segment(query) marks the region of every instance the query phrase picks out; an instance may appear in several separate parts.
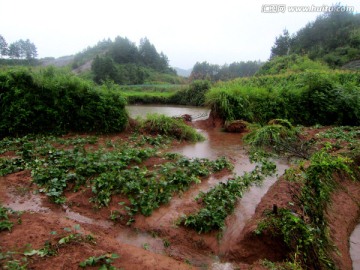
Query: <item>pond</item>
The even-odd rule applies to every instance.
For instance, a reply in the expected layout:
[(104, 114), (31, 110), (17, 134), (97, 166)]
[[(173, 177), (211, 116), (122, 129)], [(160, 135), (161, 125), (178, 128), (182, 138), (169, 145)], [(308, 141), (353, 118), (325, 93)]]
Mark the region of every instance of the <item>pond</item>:
[(190, 115), (195, 119), (207, 119), (210, 113), (210, 109), (203, 107), (188, 106), (166, 105), (128, 105), (126, 107), (129, 113), (130, 117), (134, 118), (139, 117), (144, 118), (148, 114), (152, 114), (156, 113), (159, 114), (163, 114), (171, 117), (176, 116), (180, 116), (186, 114)]

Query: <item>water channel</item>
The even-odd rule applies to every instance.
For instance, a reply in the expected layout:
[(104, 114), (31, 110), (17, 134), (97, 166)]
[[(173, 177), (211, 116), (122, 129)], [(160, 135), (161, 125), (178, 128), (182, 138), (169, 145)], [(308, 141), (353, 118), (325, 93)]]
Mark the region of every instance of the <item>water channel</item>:
[(360, 224), (358, 225), (357, 225), (350, 237), (350, 255), (352, 259), (353, 265), (353, 270), (360, 270)]

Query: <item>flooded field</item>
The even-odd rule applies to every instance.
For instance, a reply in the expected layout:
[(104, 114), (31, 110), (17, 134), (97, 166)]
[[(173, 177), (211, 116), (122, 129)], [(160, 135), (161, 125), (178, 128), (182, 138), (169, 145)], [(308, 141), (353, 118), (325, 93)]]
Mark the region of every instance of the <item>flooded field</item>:
[[(108, 207), (96, 208), (89, 202), (92, 196), (91, 191), (85, 189), (78, 192), (66, 192), (67, 204), (57, 205), (53, 203), (31, 183), (31, 172), (26, 170), (14, 173), (0, 178), (0, 195), (4, 206), (26, 213), (23, 218), (29, 231), (34, 230), (45, 238), (49, 236), (49, 231), (60, 231), (66, 228), (74, 228), (80, 225), (82, 233), (90, 232), (99, 238), (101, 250), (114, 250), (128, 257), (124, 258), (125, 269), (153, 269), (157, 262), (162, 262), (158, 269), (216, 269), (220, 270), (243, 269), (250, 269), (253, 261), (252, 257), (237, 260), (233, 258), (234, 249), (238, 246), (242, 236), (252, 218), (256, 215), (256, 210), (263, 198), (274, 185), (289, 166), (286, 160), (273, 160), (277, 167), (276, 175), (266, 178), (261, 185), (252, 185), (237, 202), (233, 213), (226, 218), (225, 222), (226, 226), (223, 230), (202, 234), (178, 224), (180, 218), (195, 211), (199, 206), (195, 199), (201, 192), (207, 192), (220, 183), (224, 183), (237, 175), (252, 171), (257, 164), (250, 163), (246, 149), (242, 142), (242, 134), (230, 133), (225, 133), (219, 128), (205, 128), (195, 122), (193, 126), (207, 139), (197, 143), (179, 143), (158, 151), (166, 153), (178, 153), (189, 158), (206, 158), (212, 161), (224, 156), (234, 165), (234, 169), (211, 174), (203, 178), (200, 183), (191, 185), (188, 190), (173, 195), (170, 201), (156, 209), (148, 217), (137, 213), (131, 226), (117, 220), (119, 206), (114, 198)], [(157, 113), (166, 112), (171, 116), (177, 116), (182, 114), (201, 115), (208, 115), (207, 109), (194, 110), (190, 107), (142, 106), (129, 106), (130, 117), (144, 116), (148, 113)], [(353, 269), (359, 269), (359, 226), (357, 226), (350, 240)], [(109, 145), (113, 144), (118, 140), (123, 140), (123, 136), (114, 135), (100, 139)], [(149, 166), (158, 166), (159, 160), (148, 161)], [(25, 239), (35, 239), (30, 234), (22, 232)], [(255, 244), (251, 252), (259, 253)], [(275, 195), (287, 196), (276, 191)], [(281, 187), (280, 192), (286, 193), (285, 189)], [(11, 242), (10, 236), (4, 242)]]

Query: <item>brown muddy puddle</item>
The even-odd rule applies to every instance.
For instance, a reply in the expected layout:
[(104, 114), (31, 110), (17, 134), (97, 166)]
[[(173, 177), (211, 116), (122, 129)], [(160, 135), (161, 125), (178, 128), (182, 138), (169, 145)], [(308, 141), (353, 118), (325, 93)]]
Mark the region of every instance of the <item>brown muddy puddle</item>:
[(358, 224), (355, 228), (353, 232), (350, 237), (350, 254), (353, 264), (353, 270), (360, 270), (360, 224)]
[[(200, 267), (205, 266), (210, 267), (207, 269), (234, 269), (235, 267), (230, 263), (221, 261), (221, 255), (226, 254), (227, 250), (233, 245), (233, 242), (241, 232), (247, 222), (255, 212), (256, 207), (270, 187), (277, 181), (277, 175), (266, 179), (261, 186), (255, 186), (250, 189), (237, 204), (234, 214), (228, 217), (226, 222), (227, 226), (223, 232), (223, 236), (218, 244), (219, 250), (218, 254), (211, 254), (200, 249), (195, 251), (185, 249), (187, 247), (166, 245), (166, 237), (162, 238), (157, 235), (142, 231), (138, 229), (131, 228), (116, 225), (110, 221), (102, 220), (95, 220), (75, 212), (66, 206), (58, 213), (59, 217), (64, 217), (83, 224), (89, 224), (110, 230), (115, 233), (116, 239), (120, 242), (142, 248), (154, 253), (163, 254), (177, 257), (188, 260), (192, 265)], [(252, 170), (255, 166), (255, 164), (250, 163), (239, 134), (224, 133), (216, 129), (206, 131), (200, 130), (206, 138), (204, 142), (178, 147), (170, 151), (176, 152), (192, 158), (196, 157), (213, 159), (224, 156), (230, 159), (234, 164), (234, 173), (241, 176), (243, 172)], [(226, 181), (231, 175), (222, 175), (218, 176), (214, 175), (203, 181), (200, 184), (192, 186), (188, 191), (182, 194), (174, 196), (170, 203), (157, 209), (150, 217), (144, 218), (145, 222), (151, 227), (160, 227), (164, 224), (173, 224), (183, 214), (183, 210), (187, 204), (192, 204), (195, 198), (201, 191), (205, 192), (217, 184), (222, 181)], [(45, 213), (51, 212), (52, 210), (42, 205), (42, 194), (31, 194), (19, 197), (15, 194), (8, 194), (10, 200), (4, 205), (18, 211), (25, 211)], [(285, 161), (276, 161), (278, 169), (278, 175), (282, 175), (288, 166)]]

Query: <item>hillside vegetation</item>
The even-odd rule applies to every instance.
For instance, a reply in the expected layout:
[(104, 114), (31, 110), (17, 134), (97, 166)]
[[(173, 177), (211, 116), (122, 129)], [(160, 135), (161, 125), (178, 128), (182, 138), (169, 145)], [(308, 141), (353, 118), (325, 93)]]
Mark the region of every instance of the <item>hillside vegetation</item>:
[(148, 82), (159, 82), (178, 83), (181, 79), (176, 76), (176, 71), (169, 66), (169, 61), (167, 57), (164, 53), (158, 53), (154, 45), (146, 38), (141, 39), (139, 46), (127, 38), (117, 36), (114, 41), (109, 39), (98, 42), (98, 44), (92, 47), (89, 47), (82, 52), (75, 55), (72, 68), (77, 69), (86, 64), (91, 62), (91, 73), (87, 75), (94, 80), (97, 84), (110, 80), (118, 84), (142, 84)]
[(346, 125), (360, 125), (360, 74), (355, 72), (335, 71), (329, 71), (325, 70), (318, 70), (306, 71), (297, 73), (291, 72), (275, 75), (267, 75), (249, 78), (245, 78), (234, 80), (230, 82), (224, 82), (216, 84), (206, 95), (206, 102), (218, 116), (226, 120), (242, 119), (253, 122), (265, 123), (272, 119), (280, 118), (287, 119), (293, 123), (297, 124), (310, 125), (320, 124), (325, 125), (333, 124)]
[[(320, 60), (325, 62), (332, 67), (339, 67), (350, 61), (360, 59), (360, 14), (354, 14), (350, 12), (338, 12), (335, 7), (333, 12), (327, 12), (320, 16), (314, 21), (309, 23), (297, 32), (291, 36), (285, 28), (282, 35), (277, 37), (274, 45), (271, 50), (271, 58), (292, 54), (308, 55), (311, 60)], [(341, 8), (340, 4), (335, 5)]]

